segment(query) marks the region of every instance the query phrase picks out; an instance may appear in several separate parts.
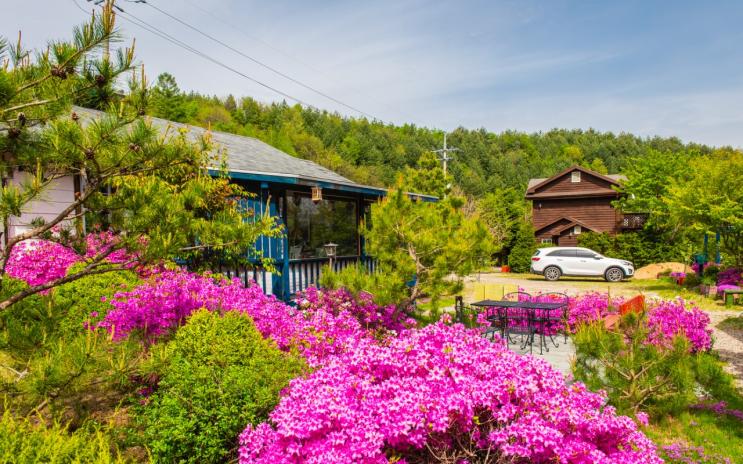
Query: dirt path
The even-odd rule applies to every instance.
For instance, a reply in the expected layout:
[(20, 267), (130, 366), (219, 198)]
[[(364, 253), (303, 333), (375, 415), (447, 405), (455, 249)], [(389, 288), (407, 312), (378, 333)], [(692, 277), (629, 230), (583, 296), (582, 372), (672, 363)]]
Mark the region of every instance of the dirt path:
[(739, 388), (743, 389), (743, 329), (741, 325), (736, 326), (729, 324), (721, 324), (722, 321), (731, 317), (737, 317), (740, 313), (739, 309), (738, 311), (719, 311), (709, 312), (711, 320), (711, 326), (714, 331), (714, 344), (713, 349), (719, 353), (721, 359), (727, 363), (725, 370), (737, 377), (736, 383)]
[(468, 278), (468, 282), (478, 282), (501, 284), (516, 284), (527, 292), (533, 294), (541, 292), (562, 292), (572, 296), (590, 291), (609, 292), (613, 295), (635, 296), (641, 292), (647, 296), (659, 296), (652, 288), (652, 281), (638, 281), (630, 280), (617, 283), (610, 283), (601, 278), (576, 278), (564, 277), (556, 282), (551, 282), (540, 276), (525, 274), (482, 273)]

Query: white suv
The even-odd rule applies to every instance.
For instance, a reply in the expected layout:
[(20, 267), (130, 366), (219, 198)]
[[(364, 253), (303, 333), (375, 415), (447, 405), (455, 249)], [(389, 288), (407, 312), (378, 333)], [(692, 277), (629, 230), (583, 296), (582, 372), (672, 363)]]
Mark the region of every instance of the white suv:
[(539, 248), (532, 257), (530, 273), (542, 275), (549, 281), (556, 281), (562, 276), (604, 277), (608, 282), (619, 282), (634, 275), (634, 268), (633, 263), (623, 260), (607, 258), (589, 249), (572, 247)]

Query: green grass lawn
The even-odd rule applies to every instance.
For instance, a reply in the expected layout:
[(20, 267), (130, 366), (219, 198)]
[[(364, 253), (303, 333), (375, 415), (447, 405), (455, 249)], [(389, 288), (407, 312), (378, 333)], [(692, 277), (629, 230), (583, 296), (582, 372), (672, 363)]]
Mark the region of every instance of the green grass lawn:
[[(648, 435), (659, 445), (668, 445), (682, 441), (688, 442), (697, 447), (704, 447), (708, 454), (717, 453), (724, 457), (729, 457), (733, 463), (743, 463), (743, 420), (737, 418), (730, 414), (720, 414), (708, 409), (691, 408), (675, 416), (668, 416), (650, 425), (647, 430)], [(743, 395), (729, 383), (719, 382), (707, 386), (709, 394), (714, 398), (711, 402), (725, 401), (727, 410), (743, 411)], [(699, 460), (698, 462), (709, 462)], [(710, 462), (720, 462), (716, 460)]]

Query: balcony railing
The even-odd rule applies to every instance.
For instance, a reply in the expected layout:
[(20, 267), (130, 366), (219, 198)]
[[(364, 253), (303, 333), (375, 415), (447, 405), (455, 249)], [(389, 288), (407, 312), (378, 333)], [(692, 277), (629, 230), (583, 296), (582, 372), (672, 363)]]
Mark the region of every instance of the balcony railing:
[(648, 213), (631, 213), (629, 214), (624, 214), (619, 218), (618, 225), (619, 229), (625, 230), (626, 229), (642, 229), (647, 222), (648, 218)]

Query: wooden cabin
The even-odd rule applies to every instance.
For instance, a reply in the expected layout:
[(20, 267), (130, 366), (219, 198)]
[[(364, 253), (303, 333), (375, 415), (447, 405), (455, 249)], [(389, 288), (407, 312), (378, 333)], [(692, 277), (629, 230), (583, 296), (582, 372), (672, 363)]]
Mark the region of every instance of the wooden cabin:
[(606, 232), (612, 236), (625, 230), (642, 229), (647, 217), (643, 214), (620, 214), (611, 203), (622, 196), (616, 189), (626, 177), (621, 175), (604, 175), (580, 166), (574, 166), (549, 178), (531, 179), (524, 197), (533, 203), (533, 222), (537, 244), (553, 244), (561, 246), (578, 246), (578, 235), (590, 231), (599, 233)]
[[(296, 292), (316, 284), (321, 276), (321, 268), (330, 262), (323, 245), (331, 241), (338, 245), (333, 263), (334, 269), (338, 270), (360, 263), (373, 270), (375, 262), (366, 256), (363, 240), (358, 231), (362, 217), (369, 214), (371, 205), (387, 194), (386, 188), (361, 185), (310, 161), (294, 157), (254, 138), (221, 132), (211, 131), (212, 141), (226, 156), (228, 174), (232, 181), (257, 196), (243, 201), (258, 214), (266, 213), (277, 218), (287, 234), (279, 239), (261, 237), (255, 247), (262, 252), (264, 257), (273, 259), (278, 272), (268, 272), (259, 261), (252, 261), (252, 266), (218, 270), (231, 278), (239, 278), (246, 285), (252, 280), (262, 287), (265, 293), (286, 301), (290, 300)], [(66, 177), (57, 180), (44, 200), (33, 204), (31, 210), (11, 219), (4, 232), (5, 240), (29, 229), (31, 220), (37, 217), (53, 218), (71, 204), (81, 185), (80, 178)], [(190, 136), (197, 137), (204, 133), (205, 129), (151, 117), (153, 125), (163, 129), (170, 125), (175, 129), (188, 128)], [(74, 109), (84, 120), (100, 116), (100, 112), (82, 108)], [(409, 193), (412, 198), (424, 201), (438, 201), (438, 197)], [(20, 181), (25, 174), (17, 173), (11, 183)], [(211, 174), (218, 175), (216, 168)]]

